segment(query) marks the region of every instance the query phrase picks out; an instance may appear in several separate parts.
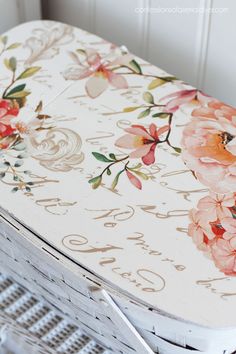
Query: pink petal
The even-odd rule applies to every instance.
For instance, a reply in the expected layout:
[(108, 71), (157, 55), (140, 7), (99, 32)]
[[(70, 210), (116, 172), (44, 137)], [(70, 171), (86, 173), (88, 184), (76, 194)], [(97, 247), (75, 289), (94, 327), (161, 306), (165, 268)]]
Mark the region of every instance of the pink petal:
[(185, 103), (192, 101), (195, 97), (197, 93), (197, 90), (182, 90), (168, 95), (162, 98), (160, 101), (172, 98), (167, 104), (165, 108), (165, 111), (174, 113), (177, 109), (178, 111), (179, 106)]
[(169, 131), (170, 127), (169, 125), (166, 125), (162, 127), (157, 130), (157, 135), (159, 136), (168, 131)]
[(212, 208), (216, 206), (216, 201), (209, 196), (205, 196), (207, 197), (204, 197), (199, 201), (197, 206), (199, 210), (200, 209), (207, 210)]
[(192, 95), (196, 96), (197, 90), (195, 89), (191, 90), (183, 90), (172, 93), (168, 95), (167, 95), (160, 100), (163, 100), (171, 98), (179, 98), (190, 97), (188, 96), (192, 97)]
[(0, 108), (0, 119), (7, 114), (7, 109), (3, 108)]
[(190, 102), (194, 99), (195, 95), (195, 93), (192, 93), (192, 95), (186, 96), (180, 98), (174, 99), (170, 101), (167, 104), (165, 109), (166, 111), (174, 113), (180, 106), (186, 103)]
[(125, 131), (129, 133), (134, 135), (143, 137), (149, 140), (149, 139), (153, 139), (152, 138), (151, 136), (143, 126), (136, 125), (132, 125), (130, 128), (126, 128)]
[(197, 100), (198, 98), (199, 102), (205, 104), (203, 103), (207, 103), (213, 100), (213, 98), (211, 96), (207, 95), (206, 94), (201, 92), (202, 91), (197, 91)]
[(72, 66), (63, 72), (63, 75), (66, 80), (79, 80), (89, 76), (92, 74), (92, 71), (91, 71), (87, 69), (80, 70), (82, 69), (77, 66)]
[(231, 217), (227, 217), (223, 219), (222, 218), (221, 223), (223, 227), (227, 232), (234, 233), (236, 234), (236, 219), (234, 219)]
[(204, 107), (202, 107), (194, 109), (191, 115), (194, 117), (199, 117), (210, 118), (214, 118), (215, 120), (214, 111), (213, 113), (212, 109)]
[(125, 134), (125, 135), (118, 139), (115, 143), (116, 146), (123, 148), (131, 149), (135, 147), (134, 146), (135, 136), (129, 134)]
[(154, 163), (155, 161), (155, 154), (156, 144), (154, 143), (151, 147), (151, 148), (148, 154), (143, 157), (142, 160), (145, 165), (150, 165)]
[(100, 55), (95, 51), (97, 50), (92, 49), (88, 49), (86, 50), (87, 60), (88, 64), (92, 66), (97, 66), (101, 65), (101, 59)]
[(230, 240), (230, 244), (235, 251), (236, 249), (236, 237), (234, 237)]
[(142, 189), (142, 185), (139, 179), (130, 172), (131, 171), (126, 170), (126, 173), (131, 183), (137, 188), (141, 190)]
[(131, 157), (129, 158), (139, 158), (143, 157), (148, 154), (152, 146), (151, 144), (147, 144), (145, 145), (144, 145), (138, 148), (132, 152), (131, 152), (129, 156)]
[(149, 130), (150, 134), (154, 140), (157, 138), (157, 127), (153, 122), (151, 125), (150, 123)]
[(6, 130), (7, 129), (5, 125), (0, 123), (0, 133), (4, 133)]
[(113, 71), (108, 71), (108, 79), (110, 84), (119, 89), (124, 89), (128, 88), (128, 84), (126, 80), (123, 76), (112, 72)]
[(235, 205), (235, 199), (233, 194), (231, 194), (224, 196), (222, 199), (222, 206), (229, 207), (231, 207)]
[(86, 90), (88, 94), (91, 98), (96, 98), (106, 90), (108, 86), (108, 81), (102, 77), (100, 76), (94, 76), (89, 79), (86, 84)]

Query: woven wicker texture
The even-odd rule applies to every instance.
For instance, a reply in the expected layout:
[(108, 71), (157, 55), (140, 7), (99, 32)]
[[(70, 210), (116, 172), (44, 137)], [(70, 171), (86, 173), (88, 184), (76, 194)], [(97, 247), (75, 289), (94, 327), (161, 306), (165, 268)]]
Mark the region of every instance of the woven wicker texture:
[[(2, 344), (0, 350), (0, 354), (12, 352), (12, 347), (16, 347), (13, 354), (28, 354), (30, 349), (32, 353), (43, 353), (78, 354), (110, 354), (102, 346), (98, 344), (75, 325), (64, 319), (61, 313), (55, 311), (50, 305), (43, 302), (27, 290), (2, 273), (0, 276), (0, 317)], [(15, 341), (16, 335), (20, 344), (16, 345)], [(19, 336), (23, 337), (19, 341)], [(35, 344), (38, 348), (36, 352)]]

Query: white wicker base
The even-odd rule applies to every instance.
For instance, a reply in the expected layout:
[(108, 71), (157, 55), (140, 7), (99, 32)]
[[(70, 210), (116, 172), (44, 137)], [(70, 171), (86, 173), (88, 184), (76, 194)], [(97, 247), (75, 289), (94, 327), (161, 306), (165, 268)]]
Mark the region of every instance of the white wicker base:
[[(112, 353), (133, 354), (155, 353), (166, 354), (190, 354), (194, 353), (211, 354), (232, 354), (236, 348), (236, 329), (230, 329), (226, 332), (198, 326), (190, 323), (186, 323), (159, 313), (128, 298), (125, 293), (120, 293), (90, 272), (71, 261), (13, 219), (1, 212), (2, 216), (0, 220), (0, 272), (8, 274), (39, 297), (59, 309), (65, 318), (72, 322), (97, 341), (109, 349)], [(144, 350), (145, 345), (140, 347), (138, 341), (135, 344), (130, 331), (126, 331), (117, 319), (112, 309), (102, 306), (100, 294), (103, 288), (110, 295), (126, 318), (135, 328), (150, 349)], [(19, 292), (19, 297), (23, 296)]]
[[(12, 344), (15, 347), (14, 354), (25, 354), (29, 353), (48, 354), (58, 353), (63, 354), (110, 354), (105, 349), (82, 331), (74, 324), (69, 322), (58, 312), (49, 305), (41, 301), (26, 289), (5, 275), (1, 274), (0, 277), (0, 328), (2, 328), (0, 338), (3, 337), (2, 346), (0, 344), (0, 353), (4, 352), (6, 346), (12, 354)], [(16, 338), (18, 338), (17, 342), (21, 343), (19, 348), (19, 343), (16, 344)]]

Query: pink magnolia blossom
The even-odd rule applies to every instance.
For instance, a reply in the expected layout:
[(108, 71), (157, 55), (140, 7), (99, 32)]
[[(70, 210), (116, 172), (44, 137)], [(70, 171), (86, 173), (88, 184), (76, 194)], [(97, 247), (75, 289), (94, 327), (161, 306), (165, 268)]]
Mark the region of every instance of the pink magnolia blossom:
[(88, 94), (91, 98), (95, 98), (100, 95), (108, 88), (109, 84), (118, 89), (122, 89), (129, 88), (126, 79), (120, 74), (113, 71), (114, 66), (129, 66), (130, 61), (134, 58), (129, 54), (121, 55), (113, 59), (106, 58), (102, 58), (99, 53), (92, 49), (87, 49), (85, 53), (86, 55), (86, 65), (77, 65), (70, 68), (64, 72), (64, 77), (69, 80), (78, 80), (86, 78), (89, 78), (86, 84), (86, 90)]
[(165, 111), (172, 113), (174, 113), (179, 109), (181, 105), (189, 103), (193, 103), (198, 104), (202, 103), (207, 102), (212, 99), (210, 97), (195, 89), (191, 89), (193, 90), (184, 90), (175, 92), (164, 97), (160, 100), (169, 100), (165, 108)]
[(169, 124), (159, 128), (154, 124), (150, 124), (149, 128), (147, 129), (140, 125), (134, 125), (124, 130), (129, 134), (126, 134), (117, 140), (115, 144), (116, 146), (127, 149), (135, 149), (129, 154), (130, 158), (142, 158), (143, 164), (148, 165), (155, 163), (155, 150), (157, 145), (160, 141), (160, 136), (170, 130)]

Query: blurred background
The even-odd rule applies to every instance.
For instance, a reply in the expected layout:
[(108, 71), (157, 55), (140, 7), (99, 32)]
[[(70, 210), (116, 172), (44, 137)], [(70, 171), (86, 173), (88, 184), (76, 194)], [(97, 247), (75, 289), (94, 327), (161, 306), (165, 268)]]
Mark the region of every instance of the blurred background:
[(1, 33), (22, 22), (38, 19), (50, 19), (64, 22), (92, 32), (119, 45), (123, 44), (127, 46), (131, 52), (145, 59), (221, 100), (236, 106), (236, 49), (235, 45), (236, 23), (236, 0), (230, 0), (100, 0), (0, 0), (1, 11), (0, 16), (0, 29)]

